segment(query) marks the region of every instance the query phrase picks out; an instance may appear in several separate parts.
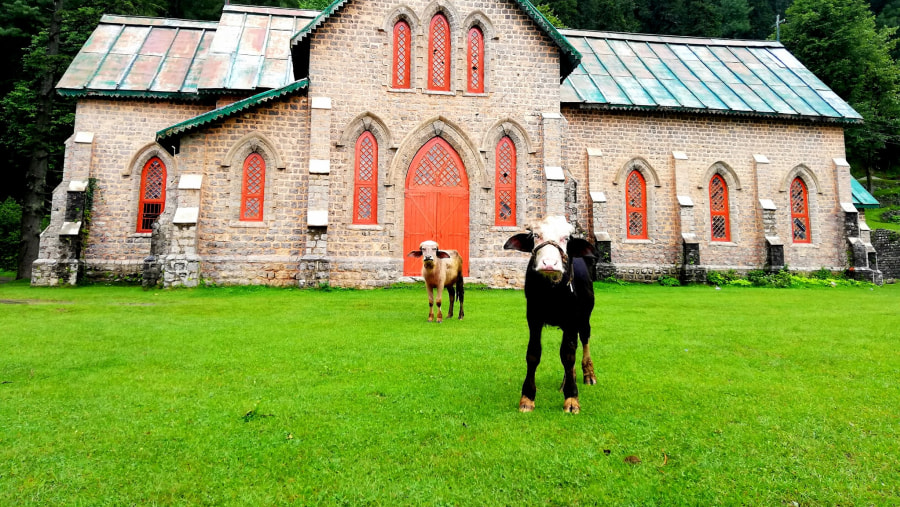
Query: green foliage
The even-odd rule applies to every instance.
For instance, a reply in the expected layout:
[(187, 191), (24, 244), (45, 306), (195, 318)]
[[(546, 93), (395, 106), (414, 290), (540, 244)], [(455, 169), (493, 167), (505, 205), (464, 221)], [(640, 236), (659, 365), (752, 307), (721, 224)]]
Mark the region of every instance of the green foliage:
[(663, 276), (658, 279), (659, 284), (665, 287), (675, 287), (681, 285), (680, 281), (676, 278), (669, 276)]
[(564, 22), (556, 16), (551, 6), (545, 3), (542, 3), (535, 6), (538, 11), (556, 28), (560, 29), (563, 28), (567, 28)]
[(788, 23), (783, 26), (781, 40), (788, 49), (815, 74), (859, 112), (865, 120), (863, 124), (849, 127), (846, 132), (847, 155), (852, 164), (859, 164), (870, 173), (878, 168), (890, 166), (892, 156), (888, 145), (897, 140), (900, 128), (897, 118), (900, 114), (900, 69), (891, 57), (891, 52), (895, 46), (896, 27), (877, 28), (874, 16), (863, 0), (796, 0), (787, 10)]
[[(263, 288), (156, 291), (117, 287), (46, 289), (13, 283), (0, 285), (0, 299), (21, 301), (0, 308), (0, 397), (2, 407), (0, 505), (535, 505), (892, 505), (900, 479), (896, 461), (898, 369), (895, 308), (900, 286), (877, 288), (713, 290), (701, 285), (671, 290), (654, 285), (597, 284), (591, 348), (599, 385), (579, 385), (580, 415), (563, 414), (558, 329), (544, 328), (544, 355), (536, 376), (538, 391), (535, 413), (517, 412), (528, 338), (522, 291), (480, 290), (469, 302), (466, 319), (429, 325), (423, 287), (328, 292)], [(624, 461), (631, 454), (643, 460), (638, 465)]]
[(17, 266), (17, 260), (20, 238), (20, 224), (22, 212), (20, 206), (10, 197), (0, 204), (0, 270), (5, 271), (14, 271)]

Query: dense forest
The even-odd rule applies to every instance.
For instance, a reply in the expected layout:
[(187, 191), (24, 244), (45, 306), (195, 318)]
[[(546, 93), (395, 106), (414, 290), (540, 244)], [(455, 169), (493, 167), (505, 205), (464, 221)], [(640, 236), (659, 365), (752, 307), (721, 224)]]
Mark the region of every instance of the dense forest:
[[(848, 157), (856, 175), (898, 171), (900, 97), (900, 71), (896, 41), (900, 17), (900, 0), (539, 0), (539, 8), (559, 27), (709, 37), (764, 39), (776, 37), (776, 19), (787, 20), (779, 25), (780, 41), (809, 68), (865, 117), (865, 124), (847, 128)], [(0, 78), (0, 156), (6, 169), (0, 191), (0, 270), (19, 268), (18, 276), (28, 276), (48, 202), (50, 193), (61, 178), (64, 140), (73, 133), (74, 101), (55, 94), (54, 86), (103, 13), (216, 20), (224, 0), (2, 0), (3, 17), (0, 21), (0, 63), (6, 70)], [(328, 0), (260, 0), (232, 3), (321, 9), (328, 5)]]

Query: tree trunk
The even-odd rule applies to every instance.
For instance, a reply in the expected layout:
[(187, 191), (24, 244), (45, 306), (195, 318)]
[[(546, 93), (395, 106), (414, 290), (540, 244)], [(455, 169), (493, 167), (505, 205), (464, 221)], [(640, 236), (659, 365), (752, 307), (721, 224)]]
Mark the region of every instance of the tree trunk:
[(57, 71), (54, 57), (59, 53), (62, 0), (54, 0), (53, 12), (48, 31), (47, 56), (50, 63), (41, 81), (40, 90), (35, 118), (35, 125), (38, 137), (25, 178), (25, 192), (23, 200), (19, 260), (16, 279), (30, 278), (32, 273), (32, 264), (38, 257), (42, 218), (45, 213), (46, 189), (49, 158), (49, 150), (46, 144), (50, 138), (51, 117), (55, 100), (54, 84), (57, 78)]

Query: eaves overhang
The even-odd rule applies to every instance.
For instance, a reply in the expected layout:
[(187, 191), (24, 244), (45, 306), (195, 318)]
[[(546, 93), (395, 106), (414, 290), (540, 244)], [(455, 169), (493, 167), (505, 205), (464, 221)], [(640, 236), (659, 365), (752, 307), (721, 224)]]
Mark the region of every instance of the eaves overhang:
[(860, 118), (830, 117), (807, 115), (797, 115), (723, 109), (701, 108), (675, 107), (652, 105), (644, 106), (603, 104), (584, 102), (562, 102), (561, 105), (575, 106), (581, 109), (620, 112), (639, 112), (644, 113), (653, 112), (735, 117), (785, 120), (790, 121), (802, 121), (818, 123), (827, 123), (845, 126), (860, 125), (865, 121)]
[(265, 91), (230, 104), (207, 112), (184, 121), (161, 130), (156, 133), (156, 140), (161, 144), (174, 138), (179, 138), (186, 133), (207, 124), (222, 120), (241, 112), (258, 106), (268, 101), (295, 94), (307, 88), (309, 83), (308, 79), (302, 79), (280, 88)]

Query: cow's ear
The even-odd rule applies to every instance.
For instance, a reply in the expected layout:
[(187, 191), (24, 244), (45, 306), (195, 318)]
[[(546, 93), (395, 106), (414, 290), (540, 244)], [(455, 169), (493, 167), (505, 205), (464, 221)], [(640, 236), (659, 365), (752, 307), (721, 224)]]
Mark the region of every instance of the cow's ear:
[(445, 251), (441, 250), (438, 250), (437, 252), (437, 256), (438, 258), (445, 259), (450, 258), (450, 254)]
[(515, 250), (523, 252), (531, 253), (534, 247), (534, 237), (532, 233), (520, 233), (509, 238), (504, 245), (504, 250)]
[(599, 254), (595, 247), (587, 240), (579, 238), (569, 238), (567, 245), (567, 255), (572, 258), (581, 257), (599, 257)]
[(422, 253), (421, 250), (413, 250), (406, 256), (411, 257), (415, 257), (417, 258), (422, 257)]

